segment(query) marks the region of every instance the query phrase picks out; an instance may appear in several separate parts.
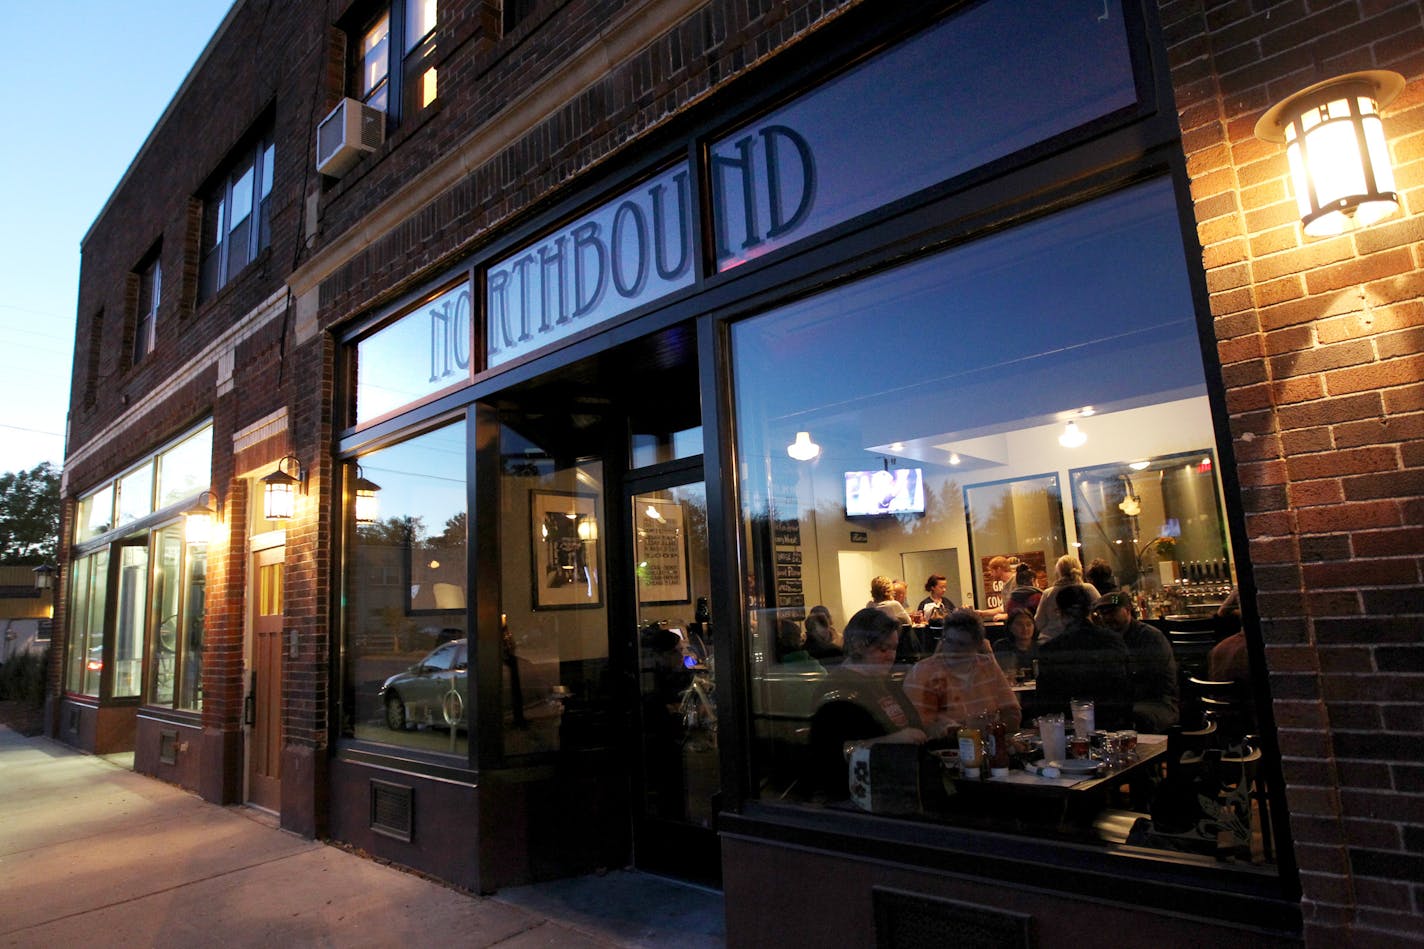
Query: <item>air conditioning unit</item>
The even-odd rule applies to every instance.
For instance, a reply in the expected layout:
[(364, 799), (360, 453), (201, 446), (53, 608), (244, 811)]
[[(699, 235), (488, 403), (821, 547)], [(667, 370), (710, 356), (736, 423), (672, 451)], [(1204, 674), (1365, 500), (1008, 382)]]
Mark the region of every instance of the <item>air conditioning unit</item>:
[(373, 151), (383, 143), (385, 131), (385, 113), (352, 98), (344, 98), (319, 124), (317, 132), (317, 169), (319, 173), (339, 178), (352, 167), (363, 153)]

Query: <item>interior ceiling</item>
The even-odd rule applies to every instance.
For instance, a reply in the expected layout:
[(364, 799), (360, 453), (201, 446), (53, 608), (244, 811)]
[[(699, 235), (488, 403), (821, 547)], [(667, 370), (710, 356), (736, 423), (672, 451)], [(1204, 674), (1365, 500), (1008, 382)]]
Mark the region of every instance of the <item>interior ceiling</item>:
[(499, 400), (503, 420), (535, 444), (558, 449), (558, 454), (600, 454), (606, 444), (605, 423), (627, 417), (635, 431), (672, 432), (700, 425), (700, 408), (695, 326), (683, 324), (597, 354), (508, 390)]

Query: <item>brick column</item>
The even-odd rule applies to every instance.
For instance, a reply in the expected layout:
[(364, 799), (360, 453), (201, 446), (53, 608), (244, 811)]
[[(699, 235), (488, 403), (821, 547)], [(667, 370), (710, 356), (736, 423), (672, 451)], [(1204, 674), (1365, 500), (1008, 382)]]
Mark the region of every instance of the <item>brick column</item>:
[[(1424, 863), (1424, 669), (1424, 597), (1420, 583), (1424, 554), (1424, 249), (1424, 18), (1417, 3), (1207, 3), (1159, 2), (1178, 109), (1244, 501), (1297, 859), (1301, 870), (1308, 944), (1338, 943), (1343, 928), (1359, 939), (1416, 938)], [(1409, 80), (1405, 92), (1384, 112), (1402, 203), (1401, 213), (1366, 230), (1318, 240), (1303, 237), (1282, 146), (1255, 139), (1254, 123), (1269, 106), (1314, 81), (1365, 68), (1394, 69)]]

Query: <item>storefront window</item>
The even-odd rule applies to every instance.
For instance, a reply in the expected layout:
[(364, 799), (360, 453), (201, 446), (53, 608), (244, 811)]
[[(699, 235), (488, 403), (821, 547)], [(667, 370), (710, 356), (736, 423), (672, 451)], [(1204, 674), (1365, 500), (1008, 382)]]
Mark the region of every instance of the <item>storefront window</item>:
[(546, 752), (607, 748), (612, 702), (609, 662), (608, 605), (602, 459), (584, 452), (595, 446), (539, 413), (531, 417), (509, 414), (501, 427), (501, 610), (504, 615), (502, 693), (504, 755), (510, 757)]
[(151, 460), (118, 480), (118, 514), (117, 523), (120, 525), (140, 519), (153, 512), (153, 465)]
[(188, 544), (185, 568), (185, 586), (183, 598), (182, 619), (179, 631), (179, 681), (178, 708), (195, 711), (201, 710), (203, 695), (203, 660), (204, 656), (207, 544)]
[(360, 457), (361, 476), (378, 487), (376, 520), (354, 525), (346, 574), (345, 732), (357, 738), (438, 752), (467, 754), (470, 721), (468, 701), (469, 662), (466, 652), (468, 590), (465, 428), (458, 422)]
[(92, 696), (98, 696), (103, 660), (104, 616), (108, 571), (108, 550), (104, 549), (74, 561), (71, 574), (72, 592), (70, 624), (73, 631), (69, 646), (69, 658), (65, 685), (69, 690)]
[[(810, 298), (733, 326), (732, 343), (756, 776), (763, 798), (821, 808), (859, 809), (1108, 846), (1133, 845), (1193, 860), (1269, 864), (1270, 842), (1262, 843), (1263, 801), (1250, 796), (1261, 753), (1249, 736), (1255, 711), (1238, 694), (1235, 719), (1213, 718), (1212, 767), (1166, 744), (1169, 726), (1193, 723), (1187, 674), (1205, 674), (1206, 653), (1185, 648), (1173, 632), (1190, 617), (1147, 615), (1159, 633), (1131, 627), (1131, 609), (1181, 592), (1180, 579), (1106, 558), (1118, 577), (1099, 581), (1123, 594), (1106, 602), (1049, 587), (1065, 554), (1100, 555), (1112, 547), (1149, 545), (1176, 520), (1222, 577), (1233, 573), (1216, 512), (1215, 442), (1176, 207), (1170, 183), (1157, 180)], [(1069, 698), (1096, 700), (1095, 746), (1077, 759), (1071, 742), (1052, 758), (1058, 775), (1029, 774), (1024, 764), (1045, 763), (1034, 719), (1063, 714), (1070, 737), (1075, 726)], [(878, 600), (871, 618), (895, 611), (875, 578), (906, 581), (908, 618), (890, 623), (892, 643), (845, 635), (857, 613)], [(971, 778), (971, 728), (991, 733), (995, 716), (1006, 724), (1014, 773)], [(980, 611), (995, 657), (939, 622), (940, 601)], [(815, 663), (783, 661), (800, 628), (819, 644)], [(1147, 460), (1129, 490), (1136, 501), (1105, 521), (1103, 503), (1126, 501), (1120, 474)], [(1004, 613), (1029, 612), (1025, 642), (1017, 650)], [(892, 733), (925, 740), (898, 751), (879, 739)], [(1192, 458), (1191, 487), (1176, 486), (1186, 457)], [(818, 450), (788, 452), (802, 432)], [(1116, 605), (1125, 608), (1130, 630), (1117, 625)], [(1051, 643), (1045, 615), (1062, 629)]]
[(718, 270), (724, 270), (1135, 103), (1136, 92), (1120, 2), (1064, 0), (1026, 5), (1004, 1), (977, 4), (711, 145), (712, 188)]
[(113, 528), (115, 522), (113, 509), (114, 495), (112, 482), (79, 501), (76, 521), (75, 542), (80, 543), (101, 535)]
[(153, 533), (151, 593), (153, 610), (151, 624), (155, 631), (151, 645), (149, 704), (196, 710), (201, 706), (201, 678), (206, 544), (186, 544), (182, 524), (170, 524)]
[(208, 425), (160, 455), (158, 459), (158, 495), (156, 508), (161, 509), (209, 489), (212, 449), (212, 427)]
[(468, 282), (464, 282), (419, 305), (413, 311), (386, 326), (356, 344), (355, 422), (359, 425), (405, 408), (435, 393), (467, 381), (472, 374), (471, 351), (472, 342), (471, 297)]

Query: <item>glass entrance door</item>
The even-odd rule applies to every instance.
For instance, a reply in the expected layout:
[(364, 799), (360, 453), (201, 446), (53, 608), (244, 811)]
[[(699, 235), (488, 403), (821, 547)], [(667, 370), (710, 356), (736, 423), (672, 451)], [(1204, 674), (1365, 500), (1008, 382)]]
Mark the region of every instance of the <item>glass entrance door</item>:
[(706, 491), (701, 480), (658, 487), (632, 482), (626, 495), (634, 613), (638, 637), (639, 779), (634, 802), (634, 861), (641, 868), (718, 885), (720, 881), (719, 851), (713, 827), (720, 781), (715, 657), (712, 640)]

